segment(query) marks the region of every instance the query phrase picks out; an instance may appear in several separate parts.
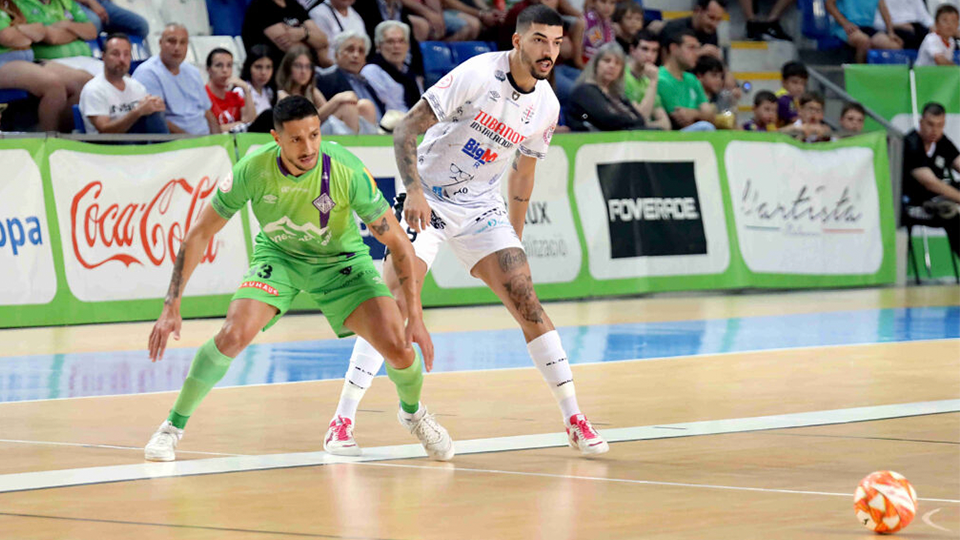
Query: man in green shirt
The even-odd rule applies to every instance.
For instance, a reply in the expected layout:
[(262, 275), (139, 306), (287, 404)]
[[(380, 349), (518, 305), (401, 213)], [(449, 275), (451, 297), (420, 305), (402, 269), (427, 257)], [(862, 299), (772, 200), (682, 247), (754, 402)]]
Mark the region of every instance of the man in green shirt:
[(662, 102), (658, 94), (659, 72), (656, 63), (659, 55), (660, 45), (656, 37), (648, 30), (644, 29), (636, 33), (630, 44), (624, 75), (624, 89), (626, 97), (633, 102), (643, 116), (647, 126), (667, 130), (671, 129), (670, 121), (663, 107)]
[(33, 44), (33, 49), (37, 59), (53, 59), (73, 57), (92, 57), (92, 51), (86, 42), (97, 38), (96, 26), (90, 23), (82, 9), (72, 0), (14, 0), (29, 23), (41, 23), (45, 26), (46, 36), (43, 43)]
[(676, 128), (686, 131), (711, 131), (715, 129), (712, 123), (716, 115), (715, 109), (708, 101), (702, 86), (695, 76), (687, 71), (695, 65), (699, 47), (699, 42), (692, 31), (683, 29), (664, 36), (663, 44), (666, 48), (666, 59), (660, 69), (658, 94), (668, 115)]
[[(166, 421), (162, 423), (145, 448), (146, 460), (171, 462), (187, 421), (211, 388), (224, 376), (233, 358), (246, 348), (259, 331), (267, 329), (283, 315), (299, 292), (305, 291), (318, 303), (334, 331), (341, 337), (355, 333), (367, 340), (387, 361), (387, 374), (397, 387), (400, 400), (399, 422), (419, 438), (429, 456), (439, 460), (449, 460), (455, 452), (447, 431), (418, 403), (423, 380), (422, 365), (432, 366), (433, 346), (422, 319), (419, 289), (415, 279), (414, 250), (366, 168), (355, 156), (336, 143), (321, 142), (319, 116), (311, 101), (295, 95), (281, 101), (274, 107), (274, 141), (240, 160), (189, 231), (178, 253), (163, 311), (150, 336), (149, 351), (152, 362), (162, 358), (169, 334), (178, 339), (181, 322), (179, 309), (182, 292), (210, 240), (249, 200), (261, 228), (256, 240), (250, 269), (234, 296), (221, 331), (198, 349), (186, 381)], [(403, 314), (373, 264), (353, 216), (354, 211), (364, 221), (375, 238), (387, 246), (401, 285), (407, 313)], [(422, 346), (425, 361), (412, 342)]]

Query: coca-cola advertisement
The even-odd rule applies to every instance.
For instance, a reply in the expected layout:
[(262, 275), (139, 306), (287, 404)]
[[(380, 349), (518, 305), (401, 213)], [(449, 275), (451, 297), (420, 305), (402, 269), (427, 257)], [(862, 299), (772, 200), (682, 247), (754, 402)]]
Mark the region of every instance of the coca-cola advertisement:
[(0, 305), (48, 304), (54, 297), (58, 288), (52, 254), (51, 240), (45, 212), (43, 190), (40, 171), (29, 152), (23, 149), (0, 150), (0, 171), (4, 171), (0, 183)]
[[(208, 206), (220, 180), (231, 174), (231, 162), (224, 146), (206, 146), (146, 154), (143, 147), (127, 150), (121, 147), (110, 148), (117, 155), (58, 149), (49, 154), (50, 173), (60, 227), (66, 278), (71, 291), (80, 300), (89, 302), (155, 298), (163, 297), (167, 291), (174, 262), (182, 241), (202, 211)], [(236, 215), (206, 246), (202, 259), (187, 285), (184, 296), (195, 296), (232, 293), (240, 282), (248, 262), (240, 217)]]

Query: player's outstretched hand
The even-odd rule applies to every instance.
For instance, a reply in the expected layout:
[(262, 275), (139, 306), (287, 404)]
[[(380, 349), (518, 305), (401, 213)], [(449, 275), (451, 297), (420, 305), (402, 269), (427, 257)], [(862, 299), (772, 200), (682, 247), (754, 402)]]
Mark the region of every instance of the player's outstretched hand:
[(174, 339), (179, 340), (182, 320), (179, 309), (164, 305), (163, 311), (160, 317), (152, 329), (149, 339), (149, 356), (152, 362), (162, 359), (167, 343), (169, 335), (173, 334)]
[(431, 209), (422, 191), (418, 190), (412, 192), (408, 192), (404, 204), (404, 218), (409, 226), (417, 233), (424, 231), (430, 223)]
[(427, 372), (432, 370), (434, 355), (434, 350), (431, 338), (423, 322), (422, 318), (410, 318), (405, 329), (406, 339), (407, 346), (411, 346), (414, 342), (419, 345), (423, 354), (424, 364)]

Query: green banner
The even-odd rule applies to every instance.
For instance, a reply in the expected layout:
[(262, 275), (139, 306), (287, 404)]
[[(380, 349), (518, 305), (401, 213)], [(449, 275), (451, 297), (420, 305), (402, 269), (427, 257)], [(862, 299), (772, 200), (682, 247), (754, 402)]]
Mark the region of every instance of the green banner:
[[(895, 277), (892, 203), (884, 135), (869, 134), (832, 143), (804, 145), (786, 136), (727, 132), (708, 134), (624, 132), (603, 134), (561, 134), (554, 137), (548, 157), (540, 162), (522, 238), (540, 298), (569, 299), (686, 290), (859, 286), (892, 283)], [(0, 275), (9, 286), (0, 295), (0, 327), (155, 319), (170, 279), (174, 255), (191, 224), (239, 155), (272, 139), (268, 135), (216, 136), (147, 146), (101, 146), (61, 140), (0, 140), (0, 165), (17, 180), (0, 185)], [(252, 237), (260, 228), (242, 211), (211, 241), (186, 290), (182, 310), (185, 317), (221, 316), (249, 261)], [(424, 306), (494, 303), (499, 300), (464, 268), (451, 250), (442, 248), (424, 285)], [(390, 137), (345, 137), (336, 139), (363, 160), (388, 198), (401, 187)], [(305, 297), (294, 306), (299, 309), (316, 309)]]

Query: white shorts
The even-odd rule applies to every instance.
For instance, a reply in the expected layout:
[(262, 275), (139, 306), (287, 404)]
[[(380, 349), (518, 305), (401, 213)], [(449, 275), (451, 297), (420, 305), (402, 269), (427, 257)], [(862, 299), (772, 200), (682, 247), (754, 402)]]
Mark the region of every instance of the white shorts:
[(467, 207), (439, 199), (425, 191), (425, 195), (432, 211), (431, 222), (427, 228), (419, 233), (414, 232), (408, 225), (402, 214), (402, 202), (398, 202), (395, 208), (401, 225), (410, 237), (418, 258), (424, 261), (429, 269), (432, 265), (442, 244), (447, 243), (461, 264), (469, 271), (483, 258), (500, 250), (511, 248), (524, 248), (508, 217), (507, 209), (502, 199), (492, 199), (485, 205)]

